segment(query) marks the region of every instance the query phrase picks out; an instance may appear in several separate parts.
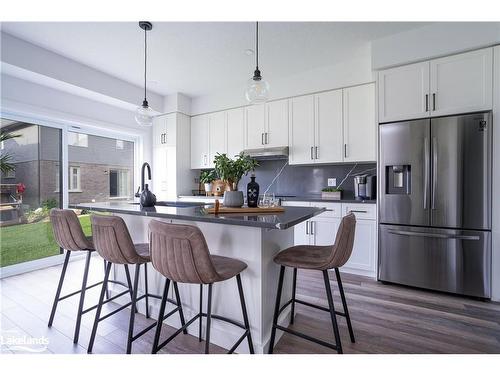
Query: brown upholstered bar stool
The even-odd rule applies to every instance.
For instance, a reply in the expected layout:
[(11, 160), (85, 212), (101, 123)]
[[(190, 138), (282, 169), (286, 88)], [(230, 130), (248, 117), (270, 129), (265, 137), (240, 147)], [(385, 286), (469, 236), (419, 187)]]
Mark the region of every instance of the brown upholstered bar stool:
[[(80, 299), (77, 314), (74, 337), (74, 343), (78, 342), (80, 328), (82, 315), (97, 308), (97, 304), (84, 310), (85, 291), (89, 289), (104, 283), (103, 281), (87, 286), (87, 282), (91, 256), (95, 249), (93, 243), (91, 236), (85, 236), (77, 216), (74, 211), (66, 209), (61, 209), (53, 208), (50, 212), (50, 218), (53, 230), (55, 240), (60, 247), (66, 250), (65, 258), (62, 269), (48, 324), (50, 328), (54, 320), (58, 302), (78, 294), (80, 294)], [(70, 257), (73, 252), (86, 252), (86, 260), (81, 289), (63, 296), (60, 296), (66, 273)], [(128, 279), (128, 285), (114, 280), (109, 281), (123, 286), (127, 288), (131, 288), (129, 272), (127, 267), (126, 271)]]
[[(168, 223), (152, 220), (149, 225), (151, 255), (153, 267), (167, 278), (162, 299), (153, 346), (152, 353), (156, 353), (196, 320), (199, 319), (199, 341), (201, 341), (201, 325), (203, 316), (207, 318), (205, 352), (209, 353), (211, 319), (218, 319), (234, 325), (244, 330), (243, 334), (227, 353), (233, 353), (243, 340), (247, 337), (250, 354), (254, 352), (240, 274), (247, 266), (244, 262), (223, 256), (211, 255), (204, 237), (200, 229), (194, 226)], [(200, 312), (169, 337), (163, 343), (159, 344), (162, 323), (165, 318), (164, 312), (170, 281), (183, 283), (200, 284)], [(244, 324), (222, 316), (212, 314), (212, 284), (236, 277)], [(208, 283), (208, 290), (207, 313), (202, 313), (202, 299), (203, 287)]]
[[(314, 246), (302, 245), (289, 248), (276, 255), (274, 262), (281, 265), (279, 279), (269, 350), (269, 354), (273, 353), (276, 329), (278, 329), (316, 343), (336, 350), (339, 354), (343, 353), (336, 315), (344, 316), (347, 321), (351, 342), (355, 342), (354, 335), (343, 288), (340, 275), (339, 268), (347, 262), (352, 252), (356, 222), (355, 215), (351, 213), (342, 218), (334, 244), (330, 246)], [(325, 311), (330, 313), (335, 339), (335, 345), (280, 325), (278, 323), (279, 314), (291, 303), (291, 315), (290, 324), (293, 325), (295, 302)], [(297, 299), (295, 296), (297, 269), (310, 269), (322, 271), (329, 307), (327, 308)], [(293, 267), (293, 284), (292, 299), (287, 302), (280, 308), (281, 297), (285, 267)], [(343, 313), (335, 310), (328, 274), (328, 269), (335, 269), (336, 276), (344, 311)]]
[[(138, 333), (134, 335), (134, 325), (137, 302), (144, 298), (146, 303), (146, 317), (149, 317), (148, 297), (160, 299), (162, 297), (148, 293), (147, 274), (147, 264), (151, 261), (148, 244), (134, 244), (126, 225), (121, 217), (113, 216), (91, 215), (92, 228), (95, 248), (107, 263), (105, 275), (98, 304), (87, 352), (88, 350), (89, 354), (92, 350), (99, 322), (120, 311), (131, 305), (128, 334), (127, 347), (127, 354), (131, 353), (132, 345), (133, 341), (140, 337), (156, 326), (155, 322), (146, 327)], [(101, 313), (103, 304), (124, 294), (120, 293), (104, 302), (104, 298), (106, 289), (112, 264), (120, 265), (124, 265), (126, 270), (127, 265), (135, 265), (135, 272), (133, 285), (130, 289), (131, 295), (131, 302), (121, 306), (115, 310), (101, 317)], [(174, 289), (176, 296), (176, 300), (168, 300), (176, 306), (168, 315), (179, 312), (181, 322), (184, 324), (184, 318), (178, 290), (176, 283), (174, 281)], [(143, 296), (137, 297), (138, 293), (140, 269), (144, 264), (145, 290)], [(185, 329), (183, 333), (188, 333)]]

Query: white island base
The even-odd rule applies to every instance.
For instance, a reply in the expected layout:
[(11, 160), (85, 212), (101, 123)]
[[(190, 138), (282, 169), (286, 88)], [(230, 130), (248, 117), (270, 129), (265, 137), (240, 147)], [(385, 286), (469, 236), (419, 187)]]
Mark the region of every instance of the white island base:
[[(148, 242), (148, 223), (152, 220), (199, 226), (205, 237), (211, 254), (233, 257), (245, 262), (249, 266), (241, 275), (255, 353), (267, 353), (271, 332), (279, 272), (279, 266), (273, 262), (273, 257), (280, 251), (293, 245), (294, 236), (293, 227), (285, 230), (192, 221), (182, 221), (116, 213), (124, 219), (135, 243)], [(238, 292), (236, 278), (213, 284), (212, 313), (243, 322), (241, 307)], [(210, 342), (227, 349), (231, 348), (243, 332), (240, 328), (224, 322), (212, 319)], [(195, 316), (199, 309), (199, 284), (178, 284), (186, 321)], [(165, 278), (153, 269), (152, 264), (148, 264), (148, 283), (149, 293), (162, 295)], [(290, 299), (292, 294), (291, 285), (292, 273), (290, 269), (285, 274), (282, 302)], [(151, 297), (149, 301), (151, 317), (156, 320), (160, 301)], [(290, 317), (290, 305), (280, 316), (279, 323), (287, 327)], [(181, 326), (177, 313), (165, 320), (168, 325), (178, 328)], [(123, 266), (114, 266), (115, 276), (118, 280), (126, 281)], [(235, 351), (238, 353), (249, 353), (248, 344), (246, 338)], [(198, 336), (198, 319), (188, 329), (188, 333), (194, 336)], [(205, 313), (208, 293), (208, 287), (204, 286), (203, 304)], [(144, 291), (142, 268), (139, 295)], [(143, 299), (139, 303), (139, 312), (145, 314)], [(204, 336), (206, 327), (206, 318), (203, 318), (203, 332)], [(170, 288), (169, 297), (174, 299), (173, 288)], [(283, 333), (278, 330), (276, 339), (276, 343)], [(167, 304), (166, 313), (172, 309), (173, 305)], [(120, 302), (128, 302), (124, 296)]]

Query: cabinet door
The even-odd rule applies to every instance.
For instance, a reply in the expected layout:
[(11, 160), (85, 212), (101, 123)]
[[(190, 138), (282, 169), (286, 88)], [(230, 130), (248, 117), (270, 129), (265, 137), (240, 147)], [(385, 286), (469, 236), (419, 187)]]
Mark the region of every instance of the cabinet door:
[(289, 133), (290, 137), (289, 146), (290, 144), (290, 153), (289, 162), (291, 165), (296, 164), (309, 164), (314, 163), (314, 96), (312, 95), (290, 98), (291, 113)]
[(310, 243), (310, 238), (309, 229), (310, 221), (304, 221), (294, 227), (294, 245), (309, 245)]
[(153, 176), (153, 185), (152, 190), (156, 195), (158, 200), (164, 200), (167, 198), (167, 194), (169, 186), (168, 181), (168, 176), (167, 172), (168, 168), (168, 152), (167, 147), (155, 147), (153, 153), (153, 168), (155, 172)]
[(492, 97), (493, 91), (492, 86), (493, 62), (492, 49), (488, 48), (480, 50), (433, 60), (430, 63), (431, 107), (432, 115), (437, 116), (487, 110), (492, 109)]
[(208, 167), (213, 168), (215, 163), (213, 163), (215, 155), (218, 153), (222, 154), (227, 153), (226, 132), (226, 112), (217, 112), (209, 115), (209, 148)]
[(423, 62), (386, 70), (379, 72), (379, 122), (387, 122), (426, 117), (430, 116), (429, 77), (429, 62)]
[(345, 266), (346, 267), (375, 273), (375, 262), (376, 240), (376, 222), (373, 220), (357, 220), (352, 254)]
[(253, 105), (246, 108), (246, 148), (252, 149), (261, 148), (265, 147), (264, 142), (264, 136), (266, 131), (265, 126), (265, 105)]
[(227, 110), (227, 152), (228, 156), (232, 158), (240, 153), (245, 148), (244, 143), (245, 138), (244, 129), (245, 129), (244, 122), (244, 108), (235, 108), (237, 109)]
[(191, 118), (191, 168), (194, 169), (208, 168), (209, 127), (208, 119), (208, 115), (201, 115), (199, 116), (195, 116)]
[(315, 96), (315, 110), (316, 114), (315, 141), (314, 157), (316, 162), (324, 163), (337, 162), (342, 162), (343, 150), (342, 125), (343, 118), (342, 113), (342, 89), (338, 90), (322, 93)]
[(266, 104), (266, 109), (267, 115), (266, 122), (266, 130), (264, 140), (266, 147), (273, 147), (288, 146), (289, 111), (288, 104), (288, 100), (281, 100), (272, 102)]
[(344, 146), (344, 161), (353, 162), (376, 161), (376, 133), (375, 110), (375, 86), (374, 83), (347, 88), (343, 90), (343, 111), (344, 119), (343, 124)]
[(334, 244), (336, 235), (340, 224), (341, 219), (337, 218), (314, 218), (312, 222), (311, 228), (312, 234), (312, 241), (311, 245), (320, 246), (330, 246)]

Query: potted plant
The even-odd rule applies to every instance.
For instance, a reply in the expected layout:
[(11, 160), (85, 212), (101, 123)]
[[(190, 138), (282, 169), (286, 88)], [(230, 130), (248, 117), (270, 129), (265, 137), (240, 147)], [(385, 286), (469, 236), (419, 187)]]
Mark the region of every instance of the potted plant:
[(226, 190), (224, 194), (224, 205), (228, 207), (241, 207), (244, 201), (243, 192), (238, 191), (238, 183), (243, 176), (254, 170), (258, 166), (258, 162), (242, 152), (234, 159), (230, 159), (226, 154), (221, 154), (217, 153), (214, 159), (215, 171), (217, 175), (226, 185)]
[(338, 188), (328, 187), (322, 189), (322, 198), (335, 199), (341, 200), (342, 190), (343, 189)]
[(200, 182), (204, 184), (204, 188), (207, 195), (210, 195), (212, 191), (213, 186), (212, 182), (216, 179), (215, 170), (202, 170), (200, 174)]

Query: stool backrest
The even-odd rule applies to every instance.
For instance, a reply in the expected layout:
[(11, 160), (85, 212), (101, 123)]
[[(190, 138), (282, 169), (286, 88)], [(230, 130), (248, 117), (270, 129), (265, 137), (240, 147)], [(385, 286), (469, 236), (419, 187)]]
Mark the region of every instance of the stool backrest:
[(102, 258), (114, 264), (139, 264), (144, 262), (137, 252), (127, 227), (123, 219), (117, 216), (93, 215), (91, 217), (94, 244), (95, 248)]
[(93, 250), (93, 244), (86, 238), (77, 216), (73, 210), (53, 208), (50, 212), (50, 220), (51, 222), (55, 240), (60, 247), (67, 250), (72, 251)]
[(330, 255), (329, 264), (328, 268), (337, 268), (343, 266), (349, 259), (352, 253), (355, 231), (356, 224), (356, 220), (355, 216), (352, 212), (347, 215), (343, 217), (338, 230), (337, 233), (334, 245), (332, 247), (332, 251)]
[(208, 284), (218, 281), (219, 277), (212, 262), (207, 244), (204, 236), (199, 228), (194, 226), (189, 225), (173, 224), (152, 220), (149, 225), (151, 258), (153, 266), (156, 270), (172, 281), (185, 283)]

